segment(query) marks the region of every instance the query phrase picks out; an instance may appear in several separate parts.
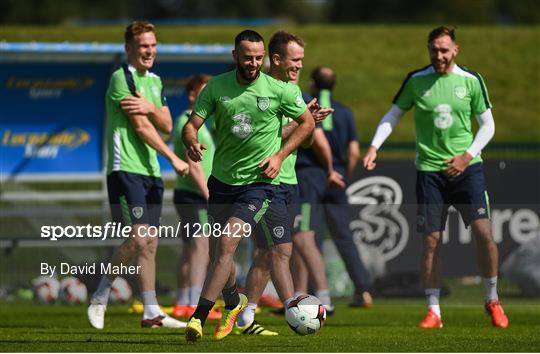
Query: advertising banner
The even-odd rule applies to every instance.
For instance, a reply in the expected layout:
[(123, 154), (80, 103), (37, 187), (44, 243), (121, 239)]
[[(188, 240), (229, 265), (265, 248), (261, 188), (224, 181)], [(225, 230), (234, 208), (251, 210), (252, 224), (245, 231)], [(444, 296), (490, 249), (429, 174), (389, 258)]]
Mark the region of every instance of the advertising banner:
[[(411, 271), (419, 272), (422, 250), (422, 235), (416, 232), (417, 212), (415, 189), (416, 171), (413, 161), (402, 161), (379, 161), (376, 171), (368, 173), (359, 168), (347, 190), (354, 217), (350, 227), (365, 259), (374, 264), (379, 264), (384, 260), (387, 274)], [(490, 212), (493, 236), (499, 248), (499, 257), (501, 262), (520, 245), (540, 236), (540, 160), (522, 160), (500, 161), (490, 160), (483, 163), (491, 209)], [(442, 237), (442, 273), (447, 276), (470, 275), (478, 274), (476, 247), (470, 228), (466, 228), (457, 211), (451, 207), (445, 230)]]
[(6, 177), (21, 174), (39, 175), (50, 174), (79, 174), (100, 172), (102, 167), (102, 156), (101, 152), (104, 117), (104, 95), (108, 82), (111, 68), (110, 63), (85, 62), (69, 63), (16, 62), (3, 64), (4, 69), (0, 73), (0, 95), (3, 103), (0, 107), (0, 142), (2, 150), (2, 156), (0, 168), (3, 181)]

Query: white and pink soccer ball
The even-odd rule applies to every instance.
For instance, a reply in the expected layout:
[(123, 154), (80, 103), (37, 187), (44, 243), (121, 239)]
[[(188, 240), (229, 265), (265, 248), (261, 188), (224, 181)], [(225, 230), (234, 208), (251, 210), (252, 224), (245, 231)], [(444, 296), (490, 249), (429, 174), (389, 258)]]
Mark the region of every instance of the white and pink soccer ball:
[(87, 297), (87, 289), (84, 283), (83, 283), (77, 278), (70, 276), (62, 279), (60, 283), (59, 299), (62, 303), (69, 304), (81, 304), (86, 303)]
[(112, 284), (110, 295), (110, 301), (114, 303), (125, 304), (131, 299), (132, 295), (132, 289), (127, 280), (121, 277), (117, 277)]
[(52, 278), (48, 276), (41, 276), (32, 280), (32, 286), (34, 297), (39, 303), (48, 304), (52, 304), (57, 300), (59, 292), (60, 287), (60, 283), (56, 278)]
[(313, 334), (319, 331), (322, 327), (326, 318), (326, 311), (320, 300), (314, 296), (303, 294), (305, 295), (300, 295), (289, 303), (285, 312), (287, 322), (292, 330), (298, 334), (303, 335)]

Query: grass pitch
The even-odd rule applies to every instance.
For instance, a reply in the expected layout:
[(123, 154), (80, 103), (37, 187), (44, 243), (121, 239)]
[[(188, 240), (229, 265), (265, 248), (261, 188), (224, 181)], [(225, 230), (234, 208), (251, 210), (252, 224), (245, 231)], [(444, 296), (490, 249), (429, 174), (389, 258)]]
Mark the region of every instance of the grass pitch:
[(284, 317), (272, 314), (266, 311), (256, 316), (260, 323), (281, 334), (277, 337), (241, 336), (232, 334), (223, 341), (217, 342), (211, 338), (215, 321), (208, 321), (203, 339), (195, 344), (186, 344), (182, 330), (162, 329), (140, 329), (139, 324), (140, 316), (127, 314), (128, 306), (110, 306), (106, 318), (106, 328), (101, 331), (91, 328), (87, 323), (85, 306), (54, 306), (0, 303), (0, 316), (3, 320), (0, 326), (0, 352), (259, 352), (490, 352), (540, 352), (540, 307), (538, 299), (504, 298), (504, 308), (510, 319), (510, 326), (506, 329), (492, 328), (489, 318), (483, 311), (481, 290), (477, 287), (472, 291), (460, 289), (442, 301), (444, 328), (440, 330), (420, 330), (415, 327), (425, 313), (424, 299), (376, 299), (376, 306), (371, 309), (349, 309), (345, 302), (338, 303), (336, 314), (328, 319), (321, 331), (314, 335), (300, 336), (292, 332), (285, 323)]

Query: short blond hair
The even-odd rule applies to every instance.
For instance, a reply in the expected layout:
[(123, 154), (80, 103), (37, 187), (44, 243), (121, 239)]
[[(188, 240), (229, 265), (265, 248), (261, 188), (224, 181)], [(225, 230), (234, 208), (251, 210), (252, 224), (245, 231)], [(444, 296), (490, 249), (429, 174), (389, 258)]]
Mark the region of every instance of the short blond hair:
[(127, 44), (131, 42), (134, 38), (134, 37), (143, 33), (150, 32), (154, 33), (155, 35), (155, 26), (149, 22), (147, 21), (134, 21), (126, 28), (124, 36), (125, 42)]

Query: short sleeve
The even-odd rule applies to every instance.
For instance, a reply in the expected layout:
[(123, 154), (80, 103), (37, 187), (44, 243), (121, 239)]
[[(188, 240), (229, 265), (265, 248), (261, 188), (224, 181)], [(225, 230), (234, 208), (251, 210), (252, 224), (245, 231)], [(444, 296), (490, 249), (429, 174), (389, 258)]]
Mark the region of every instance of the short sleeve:
[(197, 115), (206, 120), (208, 118), (214, 113), (215, 107), (214, 101), (212, 93), (212, 81), (209, 81), (207, 85), (203, 89), (198, 96), (193, 110)]
[(107, 98), (119, 104), (124, 98), (132, 95), (130, 91), (126, 80), (122, 72), (119, 71), (114, 74), (112, 74), (107, 93)]
[(300, 88), (296, 85), (287, 83), (284, 87), (283, 92), (281, 104), (281, 111), (284, 116), (290, 117), (296, 120), (298, 118), (306, 111), (307, 107), (306, 103), (304, 101)]
[(402, 84), (399, 90), (395, 96), (392, 102), (401, 109), (406, 111), (410, 109), (414, 104), (413, 87), (411, 78), (413, 74), (409, 74), (405, 79)]
[(167, 98), (166, 97), (164, 93), (164, 88), (162, 85), (161, 90), (161, 106), (164, 107), (168, 106)]
[(471, 109), (474, 114), (478, 115), (484, 112), (491, 107), (491, 102), (490, 104), (488, 93), (482, 78), (479, 73), (474, 73), (474, 76), (478, 79), (473, 81), (473, 85), (471, 92)]

